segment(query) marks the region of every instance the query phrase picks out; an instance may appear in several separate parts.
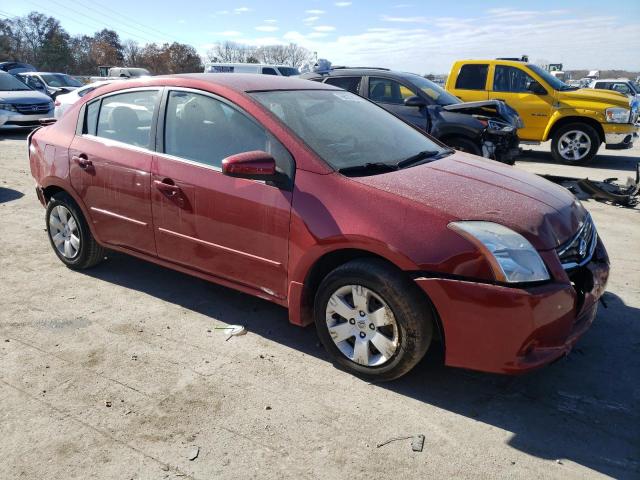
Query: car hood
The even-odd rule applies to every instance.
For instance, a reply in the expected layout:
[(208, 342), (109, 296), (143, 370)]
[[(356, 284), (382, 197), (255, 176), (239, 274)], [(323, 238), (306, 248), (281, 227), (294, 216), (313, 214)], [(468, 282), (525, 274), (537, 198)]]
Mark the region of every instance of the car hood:
[(14, 104), (25, 103), (40, 103), (51, 102), (50, 97), (39, 92), (32, 90), (27, 90), (23, 91), (0, 91), (0, 101)]
[(567, 91), (559, 91), (556, 98), (560, 101), (588, 101), (611, 104), (616, 106), (629, 107), (629, 99), (625, 95), (607, 90), (585, 88)]
[(586, 211), (569, 191), (540, 177), (497, 162), (459, 152), (439, 160), (410, 168), (378, 175), (350, 178), (355, 181), (405, 198), (444, 213), (452, 220), (480, 220), (498, 223), (508, 227), (524, 236), (538, 250), (553, 249), (564, 243), (575, 234), (586, 215)]
[(471, 115), (486, 116), (498, 118), (517, 128), (522, 128), (522, 122), (516, 110), (507, 105), (504, 101), (498, 100), (484, 100), (486, 101), (465, 102), (447, 105), (442, 107), (442, 109), (451, 112), (456, 112)]

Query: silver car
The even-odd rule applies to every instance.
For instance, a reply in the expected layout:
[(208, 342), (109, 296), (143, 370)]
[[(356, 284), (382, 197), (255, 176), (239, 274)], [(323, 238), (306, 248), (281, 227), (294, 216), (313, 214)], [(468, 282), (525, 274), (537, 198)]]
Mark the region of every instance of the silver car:
[(0, 129), (14, 129), (34, 127), (39, 125), (39, 119), (52, 117), (54, 113), (54, 105), (52, 100), (46, 95), (30, 88), (12, 75), (4, 72), (0, 72)]

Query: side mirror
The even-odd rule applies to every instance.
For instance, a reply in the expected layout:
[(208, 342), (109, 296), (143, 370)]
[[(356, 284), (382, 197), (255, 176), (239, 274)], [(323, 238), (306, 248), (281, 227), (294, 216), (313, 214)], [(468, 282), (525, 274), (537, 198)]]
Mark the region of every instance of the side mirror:
[(406, 98), (404, 101), (404, 105), (410, 107), (423, 107), (427, 106), (425, 100), (418, 96), (413, 96)]
[(232, 155), (222, 160), (222, 173), (230, 177), (269, 181), (275, 181), (278, 177), (275, 160), (271, 155), (263, 151), (250, 151)]
[(545, 88), (538, 82), (534, 80), (530, 81), (526, 89), (532, 93), (539, 95), (543, 95), (547, 94), (547, 92)]

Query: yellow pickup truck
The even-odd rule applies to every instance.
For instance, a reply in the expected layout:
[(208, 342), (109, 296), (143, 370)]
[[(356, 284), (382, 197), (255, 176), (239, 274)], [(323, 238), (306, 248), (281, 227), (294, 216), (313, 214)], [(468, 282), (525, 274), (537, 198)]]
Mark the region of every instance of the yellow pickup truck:
[(557, 161), (570, 164), (585, 164), (595, 156), (603, 141), (608, 149), (618, 149), (631, 148), (638, 131), (638, 103), (619, 93), (605, 90), (581, 89), (567, 85), (539, 66), (520, 61), (498, 60), (465, 60), (455, 62), (447, 79), (446, 89), (466, 102), (493, 99), (503, 100), (518, 112), (525, 126), (517, 131), (522, 143), (535, 143), (551, 140), (551, 153)]

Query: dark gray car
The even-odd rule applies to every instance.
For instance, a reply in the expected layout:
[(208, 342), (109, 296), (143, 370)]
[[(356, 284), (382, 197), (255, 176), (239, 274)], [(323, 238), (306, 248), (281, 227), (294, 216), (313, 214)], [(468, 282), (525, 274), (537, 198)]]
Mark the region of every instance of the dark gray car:
[(519, 141), (516, 130), (523, 125), (516, 111), (501, 101), (495, 100), (465, 103), (436, 84), (419, 75), (374, 68), (353, 68), (335, 67), (326, 73), (309, 73), (301, 75), (301, 78), (327, 83), (360, 95), (374, 102), (408, 122), (422, 129), (442, 142), (459, 150), (511, 164), (519, 152)]

